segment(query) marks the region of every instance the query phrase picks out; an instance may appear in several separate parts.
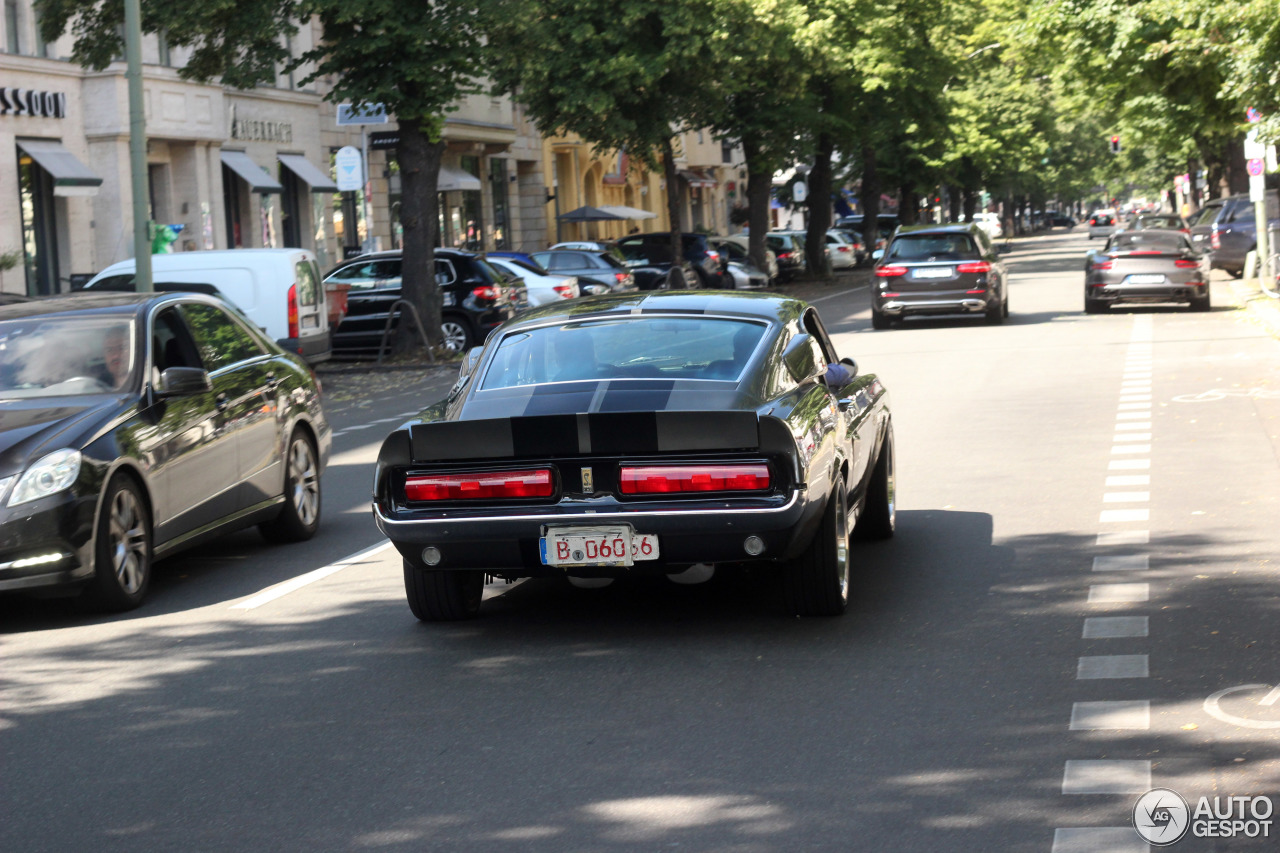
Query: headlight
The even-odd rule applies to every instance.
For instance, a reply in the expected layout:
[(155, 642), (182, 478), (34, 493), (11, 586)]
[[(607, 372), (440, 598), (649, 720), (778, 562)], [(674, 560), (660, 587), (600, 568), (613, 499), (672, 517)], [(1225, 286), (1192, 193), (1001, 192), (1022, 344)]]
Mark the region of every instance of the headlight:
[(47, 455), (36, 462), (21, 475), (9, 499), (8, 505), (12, 506), (42, 498), (67, 489), (74, 483), (80, 470), (82, 455), (79, 450), (65, 449)]

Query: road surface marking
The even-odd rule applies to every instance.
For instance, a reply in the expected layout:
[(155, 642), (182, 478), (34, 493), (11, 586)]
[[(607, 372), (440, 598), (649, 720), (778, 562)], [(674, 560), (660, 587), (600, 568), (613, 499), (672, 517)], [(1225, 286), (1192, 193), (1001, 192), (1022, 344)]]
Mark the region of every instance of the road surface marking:
[(1120, 545), (1148, 544), (1150, 540), (1149, 530), (1133, 530), (1129, 531), (1102, 532), (1098, 534), (1095, 545), (1102, 547)]
[(1104, 503), (1142, 503), (1149, 502), (1150, 498), (1150, 493), (1145, 491), (1128, 491), (1124, 492), (1109, 492), (1104, 494), (1103, 499)]
[(1089, 586), (1088, 603), (1131, 603), (1148, 601), (1150, 596), (1148, 583), (1129, 583), (1125, 584), (1098, 584)]
[(1129, 402), (1121, 403), (1117, 406), (1119, 410), (1150, 410), (1151, 406), (1150, 400), (1146, 402)]
[(1208, 697), (1203, 704), (1205, 712), (1222, 721), (1234, 725), (1248, 728), (1261, 729), (1280, 728), (1280, 720), (1255, 720), (1231, 714), (1221, 709), (1220, 701), (1227, 696), (1234, 693), (1272, 688), (1263, 701), (1280, 690), (1280, 685), (1273, 686), (1269, 684), (1247, 684), (1227, 688), (1216, 692)]
[(1121, 412), (1117, 413), (1116, 417), (1117, 421), (1121, 421), (1140, 420), (1151, 417), (1151, 411), (1149, 407), (1143, 407), (1142, 411)]
[(1114, 475), (1116, 476), (1107, 476), (1105, 486), (1110, 487), (1137, 486), (1150, 484), (1150, 475)]
[(360, 563), (392, 547), (391, 542), (385, 541), (353, 554), (327, 566), (312, 571), (271, 587), (248, 599), (232, 605), (230, 609), (249, 610), (259, 607), (349, 567)]
[(1066, 761), (1062, 785), (1063, 795), (1084, 794), (1116, 794), (1143, 793), (1151, 789), (1151, 761), (1098, 760)]
[(1275, 704), (1280, 698), (1280, 685), (1277, 685), (1268, 695), (1259, 701), (1259, 704), (1263, 706), (1270, 706)]
[(1122, 445), (1113, 446), (1111, 451), (1112, 455), (1147, 454), (1151, 451), (1151, 444), (1131, 444), (1127, 445), (1121, 444)]
[(1144, 433), (1119, 434), (1113, 435), (1113, 443), (1144, 442), (1150, 442), (1153, 435), (1149, 432)]
[(1150, 459), (1123, 459), (1121, 460), (1111, 460), (1108, 466), (1109, 470), (1150, 470)]
[(1103, 701), (1074, 703), (1069, 728), (1076, 731), (1134, 729), (1147, 731), (1150, 727), (1150, 700), (1135, 700), (1133, 701)]
[(1055, 829), (1051, 853), (1149, 853), (1149, 845), (1129, 826), (1123, 827), (1101, 827), (1059, 828)]
[(1100, 556), (1094, 558), (1093, 565), (1093, 572), (1120, 571), (1144, 571), (1149, 569), (1149, 554), (1130, 554), (1128, 555)]
[(1149, 676), (1148, 654), (1134, 654), (1132, 655), (1113, 655), (1083, 656), (1078, 658), (1077, 680), (1144, 678)]
[(1152, 399), (1152, 394), (1122, 394), (1119, 399), (1120, 403), (1150, 402)]
[(1124, 509), (1122, 510), (1105, 510), (1100, 513), (1099, 522), (1104, 523), (1145, 522), (1150, 520), (1149, 509)]
[(1084, 626), (1082, 634), (1082, 639), (1103, 639), (1145, 637), (1149, 636), (1149, 618), (1145, 616), (1117, 616), (1115, 617), (1087, 617), (1084, 621)]
[(825, 296), (807, 300), (805, 300), (811, 304), (824, 301), (846, 295), (856, 293), (862, 290), (869, 288), (870, 284), (864, 284), (855, 286), (847, 290)]
[(1115, 424), (1114, 429), (1119, 432), (1122, 431), (1130, 431), (1149, 430), (1153, 427), (1151, 421), (1140, 421), (1131, 423), (1119, 423)]

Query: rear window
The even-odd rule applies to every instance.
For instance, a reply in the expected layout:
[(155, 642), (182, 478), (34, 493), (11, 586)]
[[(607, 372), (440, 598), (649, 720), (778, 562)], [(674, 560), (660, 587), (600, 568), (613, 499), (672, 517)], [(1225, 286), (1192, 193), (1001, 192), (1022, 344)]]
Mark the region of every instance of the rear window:
[(295, 268), (298, 304), (302, 306), (314, 306), (318, 304), (320, 291), (318, 275), (311, 261), (301, 261), (296, 264)]
[(1152, 231), (1143, 231), (1139, 232), (1123, 232), (1113, 238), (1109, 246), (1110, 250), (1125, 251), (1141, 251), (1145, 250), (1177, 252), (1190, 249), (1188, 241), (1180, 232), (1175, 233)]
[(767, 328), (764, 324), (730, 319), (697, 317), (650, 317), (593, 320), (512, 332), (503, 338), (480, 387), (489, 390), (548, 383), (596, 380), (649, 379), (738, 381)]
[(947, 234), (926, 233), (901, 235), (894, 239), (887, 254), (887, 259), (903, 261), (960, 260), (980, 257), (977, 246), (968, 234)]

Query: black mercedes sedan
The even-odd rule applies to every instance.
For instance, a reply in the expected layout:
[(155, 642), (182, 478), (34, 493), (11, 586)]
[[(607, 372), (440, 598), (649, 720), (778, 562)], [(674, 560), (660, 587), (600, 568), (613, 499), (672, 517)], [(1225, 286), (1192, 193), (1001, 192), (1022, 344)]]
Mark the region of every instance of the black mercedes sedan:
[(893, 430), (887, 392), (875, 375), (859, 375), (853, 360), (839, 358), (814, 307), (795, 299), (759, 294), (707, 291), (659, 291), (599, 297), (535, 309), (495, 331), (485, 346), (471, 351), (450, 394), (392, 433), (383, 443), (377, 464), (373, 500), (376, 523), (401, 552), (408, 605), (421, 620), (457, 620), (477, 615), (486, 574), (507, 578), (558, 576), (590, 581), (648, 572), (686, 581), (753, 563), (775, 565), (783, 570), (789, 605), (799, 615), (834, 616), (844, 612), (849, 594), (849, 534), (891, 537), (895, 518)]
[(147, 592), (154, 560), (228, 531), (256, 524), (269, 541), (309, 539), (318, 528), (321, 510), (320, 475), (331, 448), (331, 432), (321, 408), (319, 385), (302, 359), (285, 352), (234, 309), (217, 298), (196, 293), (83, 293), (0, 307), (0, 591), (77, 589), (101, 609), (124, 610), (139, 606)]

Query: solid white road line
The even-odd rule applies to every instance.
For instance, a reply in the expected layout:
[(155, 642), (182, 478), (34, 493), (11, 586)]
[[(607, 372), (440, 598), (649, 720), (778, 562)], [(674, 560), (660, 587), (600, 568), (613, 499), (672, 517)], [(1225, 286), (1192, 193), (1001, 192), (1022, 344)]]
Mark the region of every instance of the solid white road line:
[(1125, 603), (1144, 602), (1150, 599), (1149, 583), (1128, 583), (1126, 584), (1097, 584), (1089, 586), (1088, 603)]
[(1115, 794), (1144, 793), (1151, 789), (1151, 761), (1140, 761), (1097, 760), (1093, 761), (1066, 761), (1062, 786), (1062, 794)]
[(1132, 655), (1111, 655), (1083, 656), (1078, 658), (1077, 680), (1141, 678), (1149, 677), (1148, 654), (1134, 654)]
[(1135, 700), (1133, 701), (1103, 701), (1074, 703), (1069, 728), (1076, 731), (1133, 729), (1134, 730), (1148, 730), (1150, 726), (1150, 700)]
[(1103, 639), (1145, 637), (1149, 636), (1149, 616), (1116, 616), (1114, 617), (1087, 617), (1084, 621), (1082, 639)]
[(812, 299), (806, 300), (811, 304), (820, 302), (868, 289), (870, 285), (859, 285), (844, 291)]
[(391, 541), (384, 541), (342, 559), (329, 565), (312, 571), (271, 587), (248, 599), (231, 606), (231, 609), (246, 610), (254, 609), (354, 565), (361, 563), (387, 549), (392, 548)]

